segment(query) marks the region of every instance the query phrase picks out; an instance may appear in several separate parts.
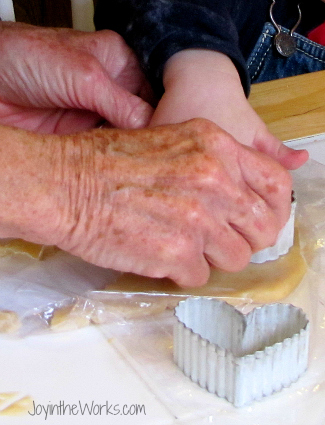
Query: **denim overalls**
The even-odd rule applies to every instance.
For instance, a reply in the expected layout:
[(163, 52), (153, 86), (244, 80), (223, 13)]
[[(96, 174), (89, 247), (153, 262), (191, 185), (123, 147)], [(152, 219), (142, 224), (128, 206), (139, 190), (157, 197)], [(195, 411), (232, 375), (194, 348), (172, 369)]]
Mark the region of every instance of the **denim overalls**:
[[(288, 58), (282, 57), (276, 50), (273, 43), (274, 37), (278, 32), (272, 23), (265, 23), (262, 33), (247, 61), (247, 65), (251, 83), (255, 83), (317, 71), (325, 70), (325, 47), (318, 44), (297, 33), (293, 33), (297, 43), (297, 49), (295, 53)], [(289, 32), (289, 31), (281, 27), (282, 31)]]

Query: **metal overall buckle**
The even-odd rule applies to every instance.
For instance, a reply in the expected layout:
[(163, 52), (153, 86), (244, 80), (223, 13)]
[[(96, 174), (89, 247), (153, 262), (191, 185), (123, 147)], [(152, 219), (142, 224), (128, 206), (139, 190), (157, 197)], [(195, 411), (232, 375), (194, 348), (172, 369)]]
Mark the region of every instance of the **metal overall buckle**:
[(289, 33), (283, 31), (280, 25), (275, 22), (272, 11), (276, 0), (273, 1), (270, 7), (270, 18), (277, 31), (278, 31), (274, 38), (274, 44), (279, 54), (285, 57), (289, 57), (293, 55), (296, 51), (297, 47), (296, 45), (296, 41), (293, 35), (294, 32), (300, 23), (301, 21), (301, 13), (300, 4), (297, 5), (298, 9), (299, 16), (297, 21), (293, 28), (291, 29)]

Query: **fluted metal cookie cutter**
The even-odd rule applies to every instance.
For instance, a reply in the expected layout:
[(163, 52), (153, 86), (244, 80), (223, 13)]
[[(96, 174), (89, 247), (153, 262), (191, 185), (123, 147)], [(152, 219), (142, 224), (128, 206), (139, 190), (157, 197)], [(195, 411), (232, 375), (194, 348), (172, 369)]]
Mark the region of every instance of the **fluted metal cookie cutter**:
[(287, 254), (290, 249), (294, 243), (295, 219), (295, 212), (297, 204), (296, 199), (293, 194), (293, 198), (291, 204), (291, 211), (290, 216), (287, 222), (279, 234), (276, 243), (272, 246), (264, 249), (253, 254), (250, 261), (253, 263), (262, 263), (266, 261), (272, 261), (277, 259), (281, 256)]
[(217, 395), (226, 399), (237, 407), (241, 407), (278, 391), (296, 381), (307, 368), (308, 360), (309, 334), (309, 322), (305, 314), (301, 309), (289, 304), (276, 303), (258, 307), (245, 315), (226, 302), (214, 298), (194, 297), (180, 302), (174, 311), (177, 321), (174, 328), (174, 360), (184, 373), (200, 386)]

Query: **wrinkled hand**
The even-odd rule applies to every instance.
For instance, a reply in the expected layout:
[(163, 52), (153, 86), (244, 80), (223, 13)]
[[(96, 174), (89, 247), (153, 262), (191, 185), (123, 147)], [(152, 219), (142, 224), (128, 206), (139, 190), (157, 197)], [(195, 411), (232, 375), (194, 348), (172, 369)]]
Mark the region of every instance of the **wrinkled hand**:
[(66, 29), (43, 28), (19, 23), (0, 22), (1, 49), (0, 73), (1, 77), (0, 92), (0, 124), (9, 125), (45, 133), (67, 133), (92, 128), (101, 120), (105, 119), (114, 126), (125, 128), (145, 127), (152, 113), (152, 108), (136, 94), (147, 95), (148, 87), (134, 55), (118, 34), (110, 31), (103, 31), (95, 33), (89, 33)]
[(64, 137), (64, 152), (59, 171), (53, 181), (59, 181), (63, 177), (59, 194), (70, 198), (67, 204), (61, 200), (58, 204), (65, 205), (65, 212), (59, 221), (64, 230), (50, 233), (63, 236), (55, 242), (61, 248), (97, 265), (154, 277), (168, 276), (182, 286), (202, 285), (207, 281), (209, 274), (209, 265), (228, 271), (238, 271), (247, 265), (252, 253), (273, 244), (279, 232), (289, 217), (291, 194), (291, 176), (281, 165), (266, 155), (240, 144), (216, 125), (206, 120), (198, 119), (181, 124), (138, 130), (97, 129), (93, 132)]
[(308, 159), (308, 153), (304, 151), (297, 151), (289, 148), (269, 132), (265, 124), (252, 108), (246, 98), (236, 69), (230, 59), (221, 53), (205, 50), (184, 50), (171, 58), (167, 63), (164, 78), (165, 93), (158, 105), (150, 125), (157, 125), (180, 122), (197, 117), (201, 117), (211, 120), (228, 132), (239, 142), (269, 155), (274, 159), (278, 161), (287, 169), (297, 169)]

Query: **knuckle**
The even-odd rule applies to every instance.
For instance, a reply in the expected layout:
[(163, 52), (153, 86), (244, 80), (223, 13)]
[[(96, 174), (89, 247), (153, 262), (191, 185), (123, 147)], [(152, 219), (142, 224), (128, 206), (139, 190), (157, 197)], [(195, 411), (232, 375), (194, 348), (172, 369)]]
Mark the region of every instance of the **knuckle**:
[(177, 233), (179, 234), (173, 236), (173, 240), (168, 243), (164, 243), (161, 247), (162, 254), (162, 258), (167, 261), (171, 264), (175, 265), (184, 264), (188, 258), (190, 252), (192, 247), (191, 244), (191, 239), (187, 237), (181, 232)]
[(86, 36), (90, 38), (98, 40), (99, 39), (104, 42), (108, 42), (113, 45), (117, 44), (117, 45), (121, 44), (122, 45), (126, 44), (122, 36), (116, 32), (112, 30), (107, 29), (103, 29), (98, 31), (97, 31), (95, 36), (94, 37), (94, 33), (87, 33)]
[(190, 126), (196, 128), (200, 131), (202, 131), (207, 130), (207, 129), (212, 127), (216, 127), (216, 126), (212, 121), (208, 121), (210, 120), (203, 118), (199, 117), (197, 118), (193, 118), (184, 123), (186, 124), (184, 125)]
[(207, 141), (207, 139), (212, 136), (211, 135), (215, 136), (216, 134), (220, 132), (220, 130), (218, 126), (213, 122), (207, 119), (203, 118), (194, 118), (182, 124), (187, 128), (187, 130), (191, 133), (189, 134), (193, 136), (201, 141), (204, 145)]
[(91, 56), (87, 56), (83, 62), (80, 66), (81, 71), (83, 80), (83, 82), (91, 87), (98, 82), (103, 75), (103, 71), (100, 66), (98, 62), (95, 58)]
[(125, 42), (122, 36), (116, 32), (111, 30), (104, 30), (106, 35), (110, 38), (110, 42), (115, 44), (119, 46), (125, 46)]
[(292, 177), (290, 173), (285, 169), (283, 168), (278, 174), (279, 181), (281, 182), (281, 187), (284, 192), (291, 191), (292, 187)]
[(199, 201), (200, 200), (192, 199), (188, 207), (184, 213), (184, 216), (186, 220), (187, 226), (193, 227), (194, 226), (203, 225), (201, 224), (205, 222), (204, 218), (206, 214), (203, 207)]
[(215, 132), (218, 128), (218, 126), (213, 122), (207, 119), (203, 118), (196, 118), (195, 120), (200, 131), (209, 132)]
[(274, 189), (272, 192), (272, 182), (267, 182), (267, 185), (271, 194), (273, 192), (276, 194), (281, 197), (286, 197), (290, 198), (290, 196), (292, 189), (292, 177), (290, 173), (283, 167), (279, 165), (278, 169), (272, 173), (272, 175), (274, 183)]

